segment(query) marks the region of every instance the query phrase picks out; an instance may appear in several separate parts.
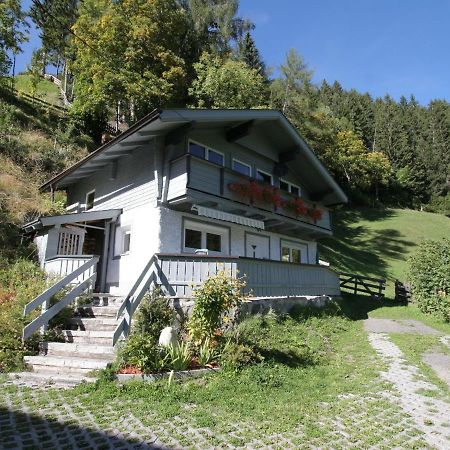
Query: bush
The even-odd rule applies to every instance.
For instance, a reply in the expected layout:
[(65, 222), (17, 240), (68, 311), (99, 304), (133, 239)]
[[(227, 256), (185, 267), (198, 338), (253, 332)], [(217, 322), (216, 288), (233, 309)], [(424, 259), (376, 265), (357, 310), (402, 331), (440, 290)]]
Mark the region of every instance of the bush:
[(10, 265), (0, 266), (0, 373), (22, 368), (23, 366), (23, 356), (27, 354), (32, 354), (38, 352), (38, 337), (27, 340), (24, 344), (22, 341), (22, 335), (23, 327), (34, 317), (23, 318), (23, 306), (39, 294), (45, 289), (45, 276), (36, 264), (24, 259), (22, 259)]
[(119, 350), (118, 359), (120, 367), (131, 366), (136, 367), (145, 373), (156, 372), (162, 369), (164, 366), (165, 361), (162, 357), (161, 351), (155, 344), (152, 336), (145, 334), (132, 334), (125, 342), (123, 347)]
[(229, 317), (226, 314), (233, 308), (237, 308), (245, 298), (241, 291), (245, 286), (243, 279), (235, 278), (223, 271), (207, 279), (202, 286), (194, 291), (195, 301), (191, 317), (188, 322), (188, 327), (189, 335), (195, 344), (201, 344), (207, 339), (211, 339), (220, 328), (224, 322), (229, 321)]
[(167, 300), (163, 297), (158, 289), (154, 289), (151, 294), (146, 294), (142, 300), (136, 318), (134, 326), (134, 332), (144, 334), (150, 337), (150, 338), (155, 345), (157, 344), (162, 329), (168, 326), (171, 326), (175, 318), (174, 312), (168, 304)]
[(441, 241), (426, 241), (422, 242), (417, 251), (409, 260), (409, 276), (412, 286), (413, 298), (421, 311), (443, 317), (446, 321), (450, 321), (450, 239), (444, 239)]
[(261, 361), (261, 356), (249, 345), (244, 344), (236, 342), (230, 341), (225, 346), (221, 354), (220, 361), (221, 367), (225, 370), (229, 370), (238, 371), (244, 368), (245, 366), (256, 363)]

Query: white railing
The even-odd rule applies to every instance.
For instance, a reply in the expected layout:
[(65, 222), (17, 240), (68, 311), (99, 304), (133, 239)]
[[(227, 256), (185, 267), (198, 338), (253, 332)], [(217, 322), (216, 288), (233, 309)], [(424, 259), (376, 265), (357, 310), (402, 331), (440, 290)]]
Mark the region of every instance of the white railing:
[[(37, 308), (41, 306), (41, 314), (34, 320), (24, 327), (23, 334), (23, 340), (27, 339), (40, 328), (44, 331), (48, 323), (52, 318), (84, 292), (92, 290), (96, 279), (96, 266), (99, 260), (99, 257), (91, 257), (87, 261), (80, 265), (74, 270), (45, 291), (26, 305), (24, 309), (23, 315), (26, 316)], [(71, 288), (59, 301), (50, 307), (50, 301), (52, 297), (68, 287)]]
[[(94, 255), (81, 255), (77, 256), (57, 256), (48, 260), (44, 264), (44, 270), (47, 274), (51, 276), (55, 276), (64, 277), (72, 273), (92, 259)], [(92, 266), (89, 271), (81, 273), (77, 278), (73, 280), (71, 284), (78, 283), (85, 280), (86, 278), (90, 276), (96, 271), (96, 267)]]

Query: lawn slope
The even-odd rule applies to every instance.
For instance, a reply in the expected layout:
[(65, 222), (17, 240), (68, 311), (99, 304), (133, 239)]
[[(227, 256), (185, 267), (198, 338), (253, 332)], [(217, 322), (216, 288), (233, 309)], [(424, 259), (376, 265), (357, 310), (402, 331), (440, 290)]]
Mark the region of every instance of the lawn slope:
[(386, 278), (388, 282), (388, 296), (393, 292), (393, 282), (396, 278), (405, 281), (407, 273), (407, 260), (421, 242), (426, 239), (433, 239), (438, 240), (444, 237), (450, 237), (450, 219), (442, 215), (420, 211), (396, 209), (367, 209), (353, 210), (344, 208), (344, 211), (337, 211), (334, 216), (334, 236), (320, 242), (319, 247), (321, 259), (331, 262), (332, 267), (338, 270), (370, 276)]

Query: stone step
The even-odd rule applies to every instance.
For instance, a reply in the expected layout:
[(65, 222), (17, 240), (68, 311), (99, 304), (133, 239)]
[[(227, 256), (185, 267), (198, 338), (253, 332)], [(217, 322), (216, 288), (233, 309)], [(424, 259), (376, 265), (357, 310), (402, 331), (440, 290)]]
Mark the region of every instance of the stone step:
[(98, 359), (77, 357), (53, 356), (50, 355), (46, 356), (24, 356), (24, 362), (32, 367), (33, 372), (45, 373), (72, 374), (85, 374), (92, 371), (106, 368), (108, 362), (112, 362), (114, 358), (112, 354), (110, 359)]
[(42, 346), (47, 356), (56, 356), (75, 357), (99, 359), (105, 359), (110, 360), (115, 355), (115, 351), (110, 342), (110, 345), (103, 345), (84, 343), (70, 343), (48, 342), (44, 342)]
[(95, 293), (90, 295), (92, 299), (92, 303), (103, 306), (114, 305), (119, 305), (123, 302), (124, 298), (124, 296), (109, 294), (99, 293)]
[(90, 331), (114, 331), (117, 326), (118, 322), (115, 318), (92, 318), (72, 317), (68, 322), (69, 328)]
[(112, 345), (113, 331), (93, 331), (71, 330), (64, 330), (63, 332), (67, 342), (72, 343), (96, 344), (101, 345)]
[(84, 382), (88, 383), (96, 381), (95, 377), (87, 377), (82, 375), (49, 373), (29, 372), (20, 372), (18, 373), (10, 373), (9, 377), (13, 384), (18, 386), (33, 387), (42, 387), (65, 388), (70, 388)]

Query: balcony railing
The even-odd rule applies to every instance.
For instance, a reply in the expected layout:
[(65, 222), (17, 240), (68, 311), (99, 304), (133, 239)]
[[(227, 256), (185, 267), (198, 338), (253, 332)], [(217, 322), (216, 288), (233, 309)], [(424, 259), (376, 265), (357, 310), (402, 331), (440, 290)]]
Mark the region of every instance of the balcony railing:
[(228, 168), (221, 166), (191, 155), (184, 155), (171, 162), (170, 175), (170, 181), (168, 193), (168, 201), (179, 198), (187, 194), (188, 189), (220, 198), (227, 199), (245, 206), (250, 205), (262, 211), (272, 213), (278, 216), (296, 220), (328, 230), (331, 230), (330, 218), (328, 209), (321, 206), (317, 206), (312, 202), (298, 197), (290, 193), (279, 190), (282, 203), (291, 203), (296, 199), (301, 200), (308, 209), (318, 208), (322, 213), (322, 217), (316, 220), (307, 214), (298, 214), (290, 208), (281, 205), (277, 206), (270, 202), (258, 201), (252, 201), (229, 188), (233, 185), (249, 183), (255, 180)]

